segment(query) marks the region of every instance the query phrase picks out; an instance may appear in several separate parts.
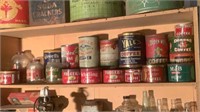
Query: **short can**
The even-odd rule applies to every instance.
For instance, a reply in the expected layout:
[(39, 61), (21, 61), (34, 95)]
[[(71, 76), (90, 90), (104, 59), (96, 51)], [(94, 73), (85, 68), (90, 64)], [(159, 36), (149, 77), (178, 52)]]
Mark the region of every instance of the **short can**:
[(124, 81), (124, 70), (120, 69), (105, 69), (107, 70), (103, 70), (103, 83), (123, 83)]
[(81, 71), (81, 83), (84, 84), (95, 84), (103, 82), (102, 81), (102, 73), (101, 69), (97, 68), (82, 68)]
[(181, 64), (168, 64), (168, 80), (171, 82), (190, 82), (195, 81), (195, 68), (193, 63), (185, 63)]
[(44, 50), (44, 55), (43, 53), (44, 57), (44, 65), (45, 67), (47, 63), (52, 59), (60, 59), (61, 61), (61, 50)]
[(182, 23), (175, 25), (175, 35), (176, 37), (183, 36), (188, 36), (193, 35), (193, 25), (190, 21), (189, 23)]
[(65, 55), (66, 59), (66, 62), (69, 63), (69, 68), (78, 68), (79, 66), (79, 59), (78, 48), (78, 44), (73, 44), (69, 45), (65, 45), (65, 53), (66, 57)]
[(62, 83), (65, 84), (76, 84), (80, 83), (81, 75), (80, 74), (80, 70), (78, 69), (62, 69)]
[(143, 65), (142, 72), (142, 81), (145, 82), (150, 83), (165, 82), (166, 80), (166, 66), (164, 65), (145, 65), (144, 67)]
[(113, 39), (115, 40), (101, 40), (100, 43), (100, 65), (103, 66), (108, 66), (113, 67), (118, 66), (118, 58), (119, 60), (118, 53), (118, 44), (117, 39)]
[(145, 52), (146, 54), (145, 47), (145, 36), (139, 33), (132, 32), (128, 32), (126, 33), (120, 34), (118, 40), (119, 56), (119, 67), (122, 68), (130, 68), (138, 66), (140, 66), (146, 63), (146, 57)]
[(153, 35), (150, 35), (146, 36), (146, 54), (147, 64), (165, 64), (168, 62), (169, 52), (168, 54), (169, 50), (169, 44), (168, 40), (167, 35), (161, 34), (157, 34)]
[(20, 76), (19, 75), (17, 72), (18, 71), (0, 71), (0, 84), (4, 85), (11, 84), (15, 84), (19, 83)]
[(125, 69), (125, 82), (128, 83), (137, 83), (141, 82), (142, 72), (142, 68), (133, 68), (129, 69)]
[(170, 53), (170, 62), (173, 63), (187, 63), (194, 62), (194, 53), (192, 52), (182, 52), (178, 53)]

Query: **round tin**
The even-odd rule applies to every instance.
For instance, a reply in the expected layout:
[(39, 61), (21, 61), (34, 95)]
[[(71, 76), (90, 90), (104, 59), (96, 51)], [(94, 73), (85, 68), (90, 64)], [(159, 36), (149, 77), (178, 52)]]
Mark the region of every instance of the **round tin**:
[(76, 84), (80, 83), (80, 77), (81, 79), (80, 70), (78, 69), (62, 69), (62, 83), (65, 84)]
[(137, 83), (141, 82), (142, 72), (142, 68), (134, 68), (130, 69), (125, 69), (125, 82), (130, 83)]
[(44, 50), (44, 55), (43, 53), (44, 57), (44, 65), (46, 66), (47, 63), (52, 59), (60, 59), (61, 61), (61, 50)]
[(146, 36), (146, 52), (147, 64), (164, 64), (168, 62), (169, 53), (168, 55), (169, 49), (169, 45), (167, 36), (162, 34), (157, 34), (153, 35), (150, 35)]
[(111, 69), (107, 70), (103, 70), (103, 82), (106, 83), (120, 83), (124, 82), (124, 70), (116, 69)]
[(4, 85), (11, 84), (15, 84), (19, 83), (20, 76), (19, 75), (16, 71), (0, 71), (0, 84)]
[(69, 68), (78, 68), (79, 66), (79, 59), (78, 48), (78, 44), (74, 44), (70, 45), (66, 45), (65, 49), (66, 53), (66, 62), (69, 63)]
[(129, 32), (127, 33), (123, 33), (121, 36), (120, 34), (118, 40), (119, 56), (119, 67), (123, 68), (127, 68), (138, 67), (144, 64), (145, 64), (146, 57), (145, 52), (145, 36), (139, 33), (135, 33)]
[(86, 84), (94, 84), (102, 82), (102, 73), (100, 69), (98, 68), (84, 68), (86, 69), (81, 69), (81, 83)]
[(194, 62), (194, 53), (190, 52), (183, 52), (179, 53), (170, 53), (170, 62), (173, 63), (187, 63)]
[(100, 65), (103, 66), (109, 66), (113, 67), (118, 66), (118, 58), (119, 60), (118, 53), (118, 43), (117, 39), (113, 39), (115, 40), (101, 40), (100, 43)]
[(189, 22), (190, 23), (183, 23), (176, 25), (175, 26), (175, 36), (177, 37), (184, 36), (182, 37), (187, 36), (193, 35), (193, 24)]
[(98, 67), (99, 65), (100, 55), (99, 48), (99, 44), (98, 37), (90, 36), (83, 36), (85, 37), (80, 37), (79, 40), (79, 66), (82, 67)]
[(29, 22), (29, 13), (28, 0), (1, 0), (0, 5), (1, 9), (0, 7), (0, 28), (15, 28), (28, 26)]
[(168, 64), (168, 80), (171, 82), (190, 82), (195, 81), (195, 68), (193, 63), (186, 63), (182, 64)]
[(142, 72), (142, 81), (144, 82), (151, 83), (162, 82), (166, 81), (166, 69), (165, 65), (145, 65), (144, 67), (143, 65)]

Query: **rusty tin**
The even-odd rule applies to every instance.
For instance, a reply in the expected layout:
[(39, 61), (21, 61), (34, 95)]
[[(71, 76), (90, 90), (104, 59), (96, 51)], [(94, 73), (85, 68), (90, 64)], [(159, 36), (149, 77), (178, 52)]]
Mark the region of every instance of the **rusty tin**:
[(80, 70), (78, 69), (62, 69), (62, 83), (65, 84), (76, 84), (80, 83), (81, 75), (80, 74)]
[(103, 82), (102, 81), (102, 73), (101, 69), (97, 68), (83, 68), (85, 69), (81, 69), (81, 83), (86, 84), (95, 84)]
[(134, 68), (130, 69), (125, 69), (125, 82), (130, 83), (137, 83), (141, 82), (142, 72), (142, 68)]
[(193, 25), (190, 21), (189, 23), (183, 23), (175, 25), (175, 36), (177, 37), (184, 36), (182, 37), (187, 36), (193, 35)]
[(74, 44), (70, 45), (65, 45), (65, 50), (66, 58), (66, 62), (69, 63), (69, 68), (78, 68), (79, 66), (79, 59), (78, 48), (78, 44)]
[(106, 83), (120, 83), (124, 82), (124, 70), (118, 69), (106, 69), (108, 70), (103, 70), (103, 82)]
[(4, 85), (11, 84), (15, 84), (19, 83), (20, 78), (19, 74), (15, 71), (0, 71), (0, 84)]
[(146, 52), (147, 64), (164, 64), (168, 62), (169, 53), (168, 55), (169, 49), (169, 45), (167, 35), (161, 34), (157, 34), (153, 35), (150, 35), (146, 36)]

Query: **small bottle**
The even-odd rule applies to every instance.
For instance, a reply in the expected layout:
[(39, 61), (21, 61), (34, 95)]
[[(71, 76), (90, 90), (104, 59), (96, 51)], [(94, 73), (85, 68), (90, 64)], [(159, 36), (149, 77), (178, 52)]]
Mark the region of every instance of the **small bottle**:
[(168, 102), (167, 98), (162, 98), (162, 112), (169, 112), (168, 103)]
[(154, 95), (154, 91), (152, 90), (150, 90), (148, 91), (149, 95), (149, 110), (155, 112), (157, 111), (157, 109)]
[(147, 93), (147, 91), (143, 91), (143, 95), (142, 106), (142, 112), (148, 112), (149, 110), (149, 99)]
[(139, 111), (139, 105), (137, 100), (136, 99), (136, 95), (130, 95), (130, 100), (135, 111)]
[(179, 112), (178, 108), (176, 108), (175, 99), (172, 99), (171, 102), (171, 107), (170, 112)]
[(183, 105), (182, 107), (182, 102), (181, 98), (176, 98), (175, 100), (176, 108), (178, 108), (179, 112), (183, 112), (184, 110)]
[(116, 108), (116, 112), (135, 112), (135, 111), (132, 104), (130, 100), (130, 96), (123, 96), (123, 100), (122, 105)]
[(162, 100), (161, 99), (157, 99), (157, 108), (158, 112), (162, 112), (163, 107), (162, 102)]

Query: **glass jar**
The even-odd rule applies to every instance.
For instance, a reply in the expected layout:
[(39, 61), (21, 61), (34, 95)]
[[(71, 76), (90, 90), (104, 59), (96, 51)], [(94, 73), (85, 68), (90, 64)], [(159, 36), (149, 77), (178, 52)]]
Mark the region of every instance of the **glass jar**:
[(26, 76), (27, 80), (27, 83), (38, 83), (42, 82), (42, 81), (44, 77), (43, 66), (40, 62), (40, 59), (33, 59), (33, 61), (32, 62), (28, 64), (26, 72), (27, 78)]
[(116, 108), (116, 112), (135, 112), (134, 105), (133, 107), (132, 103), (130, 99), (130, 96), (123, 96), (123, 100), (122, 105)]
[(60, 63), (60, 59), (49, 59), (51, 60), (47, 63), (45, 72), (46, 76), (46, 79), (47, 83), (61, 83), (62, 82), (62, 78), (61, 74), (62, 64)]

